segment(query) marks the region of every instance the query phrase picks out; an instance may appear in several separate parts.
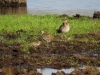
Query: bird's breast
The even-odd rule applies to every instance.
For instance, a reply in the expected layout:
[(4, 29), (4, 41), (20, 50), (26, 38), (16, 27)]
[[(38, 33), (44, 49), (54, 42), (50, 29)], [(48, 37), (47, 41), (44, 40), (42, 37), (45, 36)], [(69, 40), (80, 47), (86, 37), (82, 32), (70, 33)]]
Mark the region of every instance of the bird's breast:
[(64, 33), (68, 32), (70, 29), (70, 28), (71, 27), (67, 26), (63, 28), (62, 31)]

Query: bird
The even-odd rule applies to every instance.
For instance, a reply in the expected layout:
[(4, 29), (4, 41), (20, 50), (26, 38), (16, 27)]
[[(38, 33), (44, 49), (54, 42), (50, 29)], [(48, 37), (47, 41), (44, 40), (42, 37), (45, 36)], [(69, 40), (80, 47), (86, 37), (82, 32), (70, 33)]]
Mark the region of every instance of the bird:
[(47, 42), (47, 46), (48, 48), (48, 43), (52, 41), (53, 41), (54, 37), (53, 35), (44, 33), (44, 30), (41, 30), (40, 32), (42, 39), (46, 41)]
[(69, 24), (67, 20), (65, 20), (62, 24), (57, 31), (59, 33), (65, 33), (69, 32), (70, 28)]
[(49, 34), (45, 34), (43, 30), (41, 30), (40, 33), (44, 41), (45, 40), (47, 42), (51, 42), (53, 40), (54, 36)]
[(31, 44), (31, 46), (37, 47), (43, 42), (39, 41), (33, 41)]
[[(70, 31), (70, 26), (68, 22), (68, 20), (65, 20), (61, 25), (57, 31), (59, 33), (64, 33), (62, 34), (67, 33)], [(65, 38), (66, 38), (66, 37), (65, 36)]]

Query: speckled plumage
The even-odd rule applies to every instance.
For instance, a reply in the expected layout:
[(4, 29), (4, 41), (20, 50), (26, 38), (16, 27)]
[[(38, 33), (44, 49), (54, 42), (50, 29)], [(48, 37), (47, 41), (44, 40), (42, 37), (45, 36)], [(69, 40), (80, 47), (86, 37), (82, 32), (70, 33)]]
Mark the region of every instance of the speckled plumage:
[(62, 24), (57, 31), (59, 33), (65, 33), (69, 32), (70, 28), (69, 24), (67, 20), (65, 20)]

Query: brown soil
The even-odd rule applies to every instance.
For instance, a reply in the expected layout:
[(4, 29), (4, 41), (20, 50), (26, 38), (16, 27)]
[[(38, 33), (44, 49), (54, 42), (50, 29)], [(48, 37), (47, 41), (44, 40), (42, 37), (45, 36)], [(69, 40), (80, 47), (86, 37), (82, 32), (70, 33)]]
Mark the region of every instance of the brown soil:
[[(47, 48), (47, 43), (42, 43), (40, 46), (36, 47), (28, 47), (30, 54), (27, 54), (21, 51), (21, 45), (20, 43), (8, 44), (5, 42), (0, 41), (0, 68), (2, 69), (4, 67), (16, 68), (17, 67), (23, 68), (24, 69), (26, 74), (26, 70), (28, 75), (42, 75), (36, 71), (36, 68), (47, 67), (59, 69), (64, 68), (74, 67), (78, 67), (82, 65), (98, 66), (99, 68), (100, 64), (100, 32), (96, 32), (96, 33), (78, 34), (74, 34), (73, 37), (74, 40), (70, 39), (71, 40), (64, 41), (62, 40), (58, 41), (57, 38), (53, 41), (49, 43)], [(19, 34), (14, 34), (10, 33), (3, 36), (8, 39), (15, 39), (21, 36), (17, 35)], [(22, 75), (22, 73), (21, 68), (20, 71), (18, 69), (17, 74), (11, 74), (14, 75)], [(80, 75), (84, 75), (99, 75), (100, 73), (98, 74), (84, 74), (88, 72), (86, 72), (85, 73)], [(1, 71), (0, 73), (1, 73), (0, 75), (6, 75), (5, 73)], [(77, 70), (77, 72), (82, 72), (85, 70)], [(70, 74), (71, 75), (79, 75), (81, 74)], [(60, 74), (51, 74), (54, 75), (60, 75)], [(23, 32), (25, 31), (21, 31), (19, 32)], [(85, 40), (88, 39), (88, 41)], [(64, 75), (62, 73), (61, 75)], [(66, 75), (70, 75), (68, 74), (66, 74)], [(94, 40), (96, 41), (91, 41)], [(21, 74), (19, 74), (20, 72)], [(29, 74), (30, 72), (31, 74)], [(31, 72), (32, 70), (32, 73)]]

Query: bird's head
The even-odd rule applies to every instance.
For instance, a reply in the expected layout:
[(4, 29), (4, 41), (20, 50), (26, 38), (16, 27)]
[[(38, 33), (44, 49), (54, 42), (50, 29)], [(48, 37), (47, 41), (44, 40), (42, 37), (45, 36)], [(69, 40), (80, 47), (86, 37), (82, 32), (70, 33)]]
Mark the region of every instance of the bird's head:
[(68, 25), (68, 20), (66, 20), (62, 23), (66, 25), (67, 23)]
[(44, 34), (44, 30), (41, 30), (40, 33), (41, 35)]

